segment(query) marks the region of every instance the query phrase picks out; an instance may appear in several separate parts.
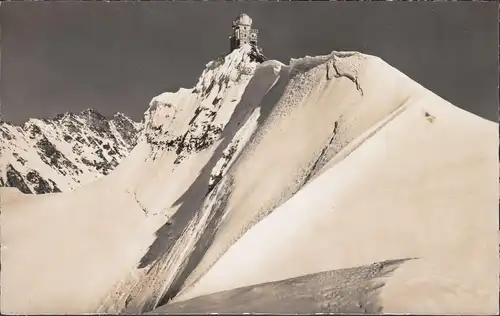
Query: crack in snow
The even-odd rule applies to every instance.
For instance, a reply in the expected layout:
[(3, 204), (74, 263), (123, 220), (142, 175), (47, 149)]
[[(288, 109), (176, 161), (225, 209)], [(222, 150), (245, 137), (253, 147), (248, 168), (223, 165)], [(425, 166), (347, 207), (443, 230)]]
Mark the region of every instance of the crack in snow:
[(364, 93), (362, 89), (357, 77), (357, 75), (354, 75), (348, 72), (340, 72), (340, 71), (336, 63), (337, 59), (336, 56), (332, 56), (332, 58), (326, 65), (326, 76), (327, 80), (333, 79), (332, 78), (330, 74), (330, 67), (332, 67), (335, 73), (333, 75), (334, 78), (344, 77), (348, 79), (353, 82), (356, 86), (356, 89), (360, 92), (363, 97)]

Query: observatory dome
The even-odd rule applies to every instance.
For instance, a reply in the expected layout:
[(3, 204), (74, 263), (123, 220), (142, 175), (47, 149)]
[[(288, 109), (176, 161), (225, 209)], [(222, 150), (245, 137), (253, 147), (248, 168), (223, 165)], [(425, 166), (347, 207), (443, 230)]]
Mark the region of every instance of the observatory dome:
[(252, 19), (246, 14), (242, 13), (233, 21), (233, 25), (242, 25), (251, 26), (252, 24)]

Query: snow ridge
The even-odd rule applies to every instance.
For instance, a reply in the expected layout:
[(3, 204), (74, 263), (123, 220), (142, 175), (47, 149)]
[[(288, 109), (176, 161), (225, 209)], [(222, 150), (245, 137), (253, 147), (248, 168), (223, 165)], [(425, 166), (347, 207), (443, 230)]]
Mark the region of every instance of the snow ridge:
[[(158, 235), (157, 240), (142, 259), (137, 272), (131, 277), (137, 281), (126, 280), (120, 284), (110, 297), (106, 298), (98, 311), (103, 312), (142, 312), (150, 310), (173, 297), (183, 287), (198, 279), (198, 274), (211, 266), (213, 261), (241, 236), (233, 235), (224, 248), (210, 249), (211, 240), (218, 240), (218, 231), (234, 219), (231, 201), (241, 194), (245, 195), (256, 189), (255, 174), (251, 178), (249, 188), (243, 192), (233, 185), (233, 179), (240, 178), (237, 171), (252, 163), (254, 151), (267, 136), (270, 128), (281, 130), (283, 120), (299, 108), (310, 112), (311, 101), (317, 98), (318, 89), (327, 84), (327, 64), (332, 62), (347, 75), (334, 77), (334, 84), (343, 77), (357, 79), (357, 70), (367, 66), (365, 57), (357, 53), (308, 57), (291, 61), (289, 67), (275, 61), (253, 62), (249, 57), (252, 52), (251, 47), (244, 47), (209, 63), (194, 89), (182, 89), (175, 93), (166, 93), (154, 98), (146, 115), (146, 128), (147, 142), (153, 145), (152, 160), (173, 152), (173, 165), (179, 164), (188, 157), (197, 160), (193, 154), (206, 150), (213, 163), (205, 165), (209, 173), (205, 189), (206, 195), (190, 206), (181, 206), (181, 209), (170, 211), (169, 224), (158, 231), (170, 231), (166, 248), (159, 250), (156, 243), (165, 238)], [(243, 233), (267, 215), (301, 188), (318, 168), (317, 160), (325, 155), (326, 148), (335, 148), (341, 145), (331, 143), (336, 132), (337, 118), (325, 123), (329, 126), (325, 134), (317, 139), (317, 148), (304, 153), (305, 157), (285, 175), (280, 175), (284, 180), (279, 190), (270, 190), (262, 195), (265, 199), (260, 207), (243, 216), (238, 232)], [(220, 129), (213, 133), (211, 127), (221, 121)], [(207, 259), (200, 262), (200, 254), (208, 250)], [(348, 68), (351, 63), (359, 63), (352, 69)], [(356, 92), (355, 98), (363, 97)], [(212, 251), (220, 252), (213, 257)], [(163, 138), (164, 143), (155, 141)]]
[[(479, 250), (489, 254), (488, 267), (498, 267), (497, 228), (488, 213), (497, 212), (497, 176), (485, 190), (473, 190), (486, 179), (474, 176), (473, 181), (439, 181), (439, 189), (433, 180), (438, 169), (447, 169), (448, 176), (469, 172), (469, 161), (477, 161), (476, 167), (486, 176), (483, 160), (473, 159), (478, 151), (462, 145), (463, 139), (482, 144), (480, 155), (497, 165), (497, 153), (487, 153), (486, 146), (498, 141), (496, 127), (460, 110), (430, 92), (379, 58), (355, 52), (334, 52), (329, 55), (294, 59), (288, 65), (266, 60), (252, 46), (244, 46), (209, 62), (194, 88), (164, 93), (154, 98), (145, 114), (144, 127), (135, 147), (111, 174), (69, 194), (43, 196), (25, 202), (18, 199), (7, 206), (28, 213), (31, 205), (38, 205), (31, 215), (44, 221), (44, 225), (19, 225), (25, 218), (16, 218), (20, 212), (7, 212), (1, 239), (8, 248), (3, 263), (9, 279), (3, 280), (3, 302), (9, 311), (39, 313), (139, 313), (153, 311), (159, 306), (225, 290), (276, 281), (318, 272), (353, 267), (396, 258), (420, 258), (402, 267), (430, 264), (450, 273), (464, 259), (442, 260), (464, 245), (474, 254)], [(481, 282), (488, 283), (496, 299), (498, 284), (491, 283), (493, 269), (462, 262), (465, 273), (457, 273), (451, 281), (464, 281), (480, 293), (486, 287), (464, 279), (482, 273)], [(392, 277), (384, 293), (397, 312), (398, 294), (418, 278), (438, 275), (421, 270), (416, 273)], [(495, 233), (486, 248), (465, 240), (486, 229)], [(484, 193), (494, 197), (479, 217), (468, 214), (482, 199)], [(489, 295), (479, 299), (475, 310), (491, 309), (493, 301)], [(34, 273), (41, 262), (46, 268), (41, 278), (25, 276), (24, 270)], [(427, 296), (406, 304), (404, 312), (420, 310), (410, 307), (425, 304)], [(454, 194), (456, 185), (477, 195)], [(448, 144), (453, 153), (444, 160), (437, 153), (446, 153)], [(54, 255), (65, 270), (51, 265)], [(284, 258), (299, 260), (301, 264), (285, 264)], [(353, 250), (351, 238), (365, 251)], [(92, 258), (83, 263), (79, 256), (89, 256), (91, 250)], [(390, 235), (401, 223), (401, 234)], [(459, 302), (470, 294), (461, 294), (453, 302)], [(428, 231), (437, 236), (434, 240), (427, 239)], [(429, 210), (429, 217), (419, 217), (424, 210)], [(87, 282), (90, 273), (97, 282)], [(444, 226), (450, 230), (443, 240)], [(384, 181), (393, 182), (391, 186), (380, 185)], [(449, 304), (442, 312), (453, 311)], [(434, 279), (434, 285), (447, 284)], [(461, 216), (453, 210), (462, 208)]]
[[(157, 163), (170, 160), (174, 168), (189, 168), (191, 173), (196, 174), (197, 165), (207, 165), (208, 180), (202, 192), (214, 203), (214, 195), (209, 193), (221, 178), (245, 143), (252, 131), (252, 127), (235, 126), (233, 117), (236, 107), (244, 107), (244, 115), (239, 122), (244, 123), (250, 116), (255, 122), (259, 115), (254, 110), (260, 100), (249, 102), (246, 98), (248, 88), (256, 70), (261, 67), (262, 56), (251, 45), (245, 45), (227, 55), (219, 57), (207, 64), (195, 87), (191, 89), (180, 89), (175, 93), (164, 93), (154, 98), (145, 114), (143, 141), (152, 147), (146, 157), (146, 163)], [(178, 283), (178, 272), (191, 248), (185, 245), (194, 246), (202, 234), (202, 229), (205, 222), (214, 216), (209, 212), (200, 212), (197, 208), (170, 214), (168, 223), (176, 223), (170, 235), (173, 241), (161, 259), (150, 262), (144, 257), (139, 270), (117, 285), (117, 290), (112, 292), (101, 304), (100, 312), (139, 311), (154, 308), (164, 297), (174, 283)], [(164, 184), (169, 175), (165, 174), (158, 184), (152, 184), (151, 178), (147, 181), (151, 190), (159, 190)], [(145, 207), (147, 215), (154, 217), (159, 215), (162, 211), (154, 206)], [(269, 83), (260, 93), (262, 97), (275, 80), (275, 76)], [(136, 195), (138, 200), (146, 198), (139, 191)], [(227, 130), (239, 131), (237, 137)], [(159, 194), (167, 195), (166, 189)], [(188, 177), (182, 181), (190, 181)], [(210, 161), (204, 160), (211, 157)]]

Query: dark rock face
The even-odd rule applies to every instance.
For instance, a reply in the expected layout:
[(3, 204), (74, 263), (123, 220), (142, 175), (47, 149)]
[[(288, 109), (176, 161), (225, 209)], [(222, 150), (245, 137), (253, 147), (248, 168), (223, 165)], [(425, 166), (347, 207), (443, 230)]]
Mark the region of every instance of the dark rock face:
[(40, 158), (48, 165), (58, 170), (61, 174), (65, 175), (68, 174), (68, 170), (73, 171), (72, 174), (78, 174), (78, 167), (69, 160), (44, 136), (37, 143), (37, 148), (40, 153)]
[[(220, 136), (224, 127), (222, 126), (215, 125), (205, 121), (201, 127), (201, 132), (195, 135), (190, 129), (182, 135), (166, 141), (159, 141), (151, 134), (146, 135), (146, 139), (150, 144), (155, 146), (158, 151), (166, 150), (175, 152), (178, 156), (174, 163), (179, 164), (188, 155), (192, 153), (199, 152), (211, 146)], [(197, 128), (196, 122), (191, 125)]]
[(24, 166), (25, 165), (27, 161), (23, 158), (18, 155), (20, 154), (14, 153), (13, 154), (13, 155), (20, 164)]
[(26, 177), (27, 181), (31, 182), (34, 186), (34, 193), (38, 194), (56, 192), (61, 192), (59, 188), (57, 186), (53, 181), (49, 179), (50, 183), (42, 178), (41, 177), (37, 171), (33, 170), (32, 170), (27, 173)]
[(112, 137), (108, 120), (102, 115), (96, 111), (90, 109), (82, 112), (83, 117), (87, 120), (87, 127), (94, 132), (99, 136), (103, 138), (107, 138), (108, 139)]
[(14, 187), (18, 188), (21, 192), (28, 194), (32, 192), (26, 184), (22, 176), (17, 170), (12, 167), (12, 165), (8, 165), (7, 167), (6, 174), (7, 181), (5, 183), (7, 187)]
[[(3, 174), (0, 165), (0, 186), (18, 187), (22, 192), (39, 194), (62, 191), (56, 181), (63, 181), (60, 177), (51, 179), (47, 174), (47, 166), (75, 185), (80, 182), (79, 177), (86, 173), (93, 173), (96, 177), (107, 174), (117, 166), (121, 160), (133, 149), (137, 142), (139, 134), (142, 130), (142, 124), (136, 123), (129, 118), (122, 114), (116, 114), (112, 119), (108, 119), (93, 109), (89, 109), (77, 114), (70, 112), (58, 115), (52, 119), (31, 120), (18, 127), (0, 121), (0, 150), (11, 154), (17, 162), (16, 167), (11, 163), (9, 168), (5, 167)], [(44, 163), (43, 167), (31, 160), (38, 158)], [(72, 151), (68, 152), (68, 145)]]
[(1, 137), (9, 141), (13, 139), (13, 136), (6, 132), (4, 129), (0, 128)]
[(125, 141), (127, 145), (131, 148), (135, 146), (137, 142), (138, 138), (138, 132), (136, 127), (134, 126), (132, 121), (127, 117), (121, 114), (117, 114), (111, 121), (115, 126), (117, 131), (120, 135)]
[(41, 135), (42, 133), (42, 132), (38, 126), (34, 125), (33, 125), (29, 127), (29, 136), (32, 140), (33, 139), (38, 135)]
[(249, 55), (250, 55), (252, 61), (255, 61), (261, 63), (267, 60), (267, 58), (263, 55), (262, 50), (258, 47), (254, 45), (253, 44), (252, 49)]

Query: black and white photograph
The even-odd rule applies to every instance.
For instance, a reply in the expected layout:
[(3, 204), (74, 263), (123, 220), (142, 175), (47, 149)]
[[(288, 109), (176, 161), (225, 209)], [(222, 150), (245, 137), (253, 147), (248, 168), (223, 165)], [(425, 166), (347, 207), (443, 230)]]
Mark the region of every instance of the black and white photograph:
[(500, 231), (499, 218), (499, 3), (490, 1), (8, 1), (0, 3), (0, 313), (7, 315), (245, 313), (288, 314), (341, 313), (371, 314), (488, 315), (499, 314)]

